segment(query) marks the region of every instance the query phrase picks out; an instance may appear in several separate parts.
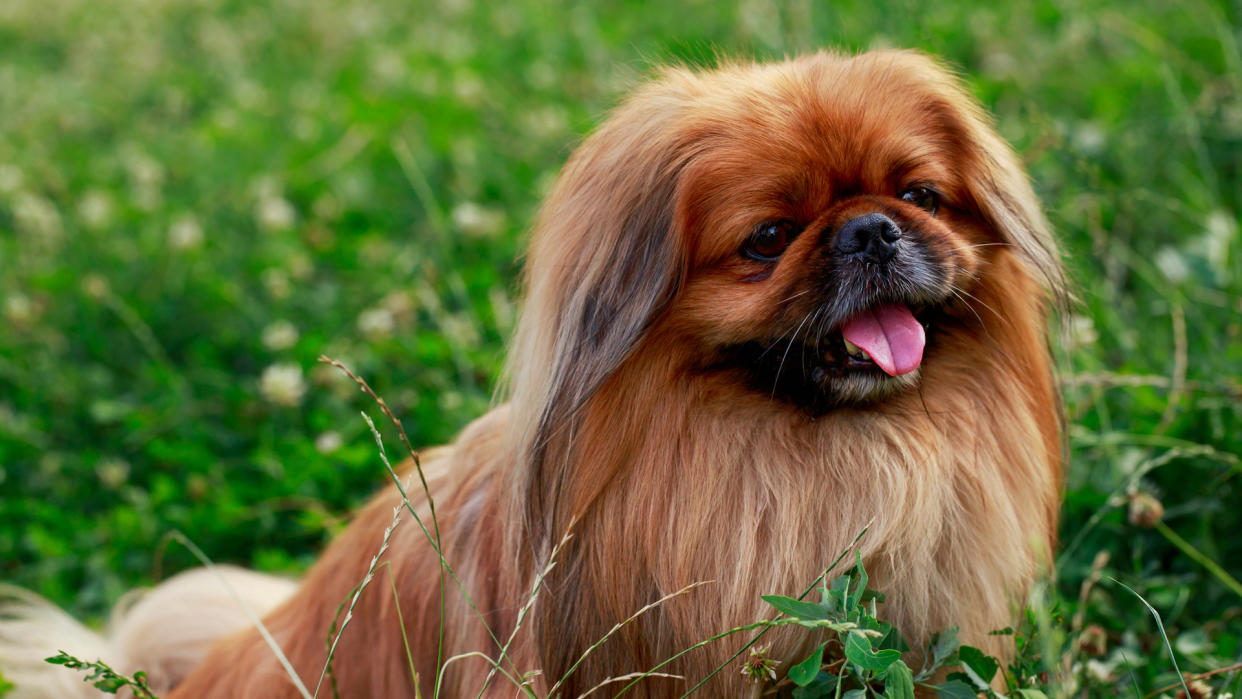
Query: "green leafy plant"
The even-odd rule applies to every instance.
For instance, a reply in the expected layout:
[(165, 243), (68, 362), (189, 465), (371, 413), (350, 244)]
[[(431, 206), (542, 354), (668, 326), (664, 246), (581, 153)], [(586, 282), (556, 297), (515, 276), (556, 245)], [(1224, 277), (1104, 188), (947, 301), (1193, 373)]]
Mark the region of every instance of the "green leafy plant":
[[(917, 673), (901, 658), (909, 648), (898, 629), (879, 619), (879, 604), (885, 600), (883, 594), (868, 588), (868, 576), (857, 552), (854, 570), (821, 585), (819, 603), (776, 595), (767, 595), (762, 598), (783, 615), (774, 625), (792, 624), (827, 632), (828, 636), (808, 657), (788, 669), (786, 681), (795, 685), (791, 695), (796, 699), (883, 697), (887, 699), (913, 699), (916, 686), (935, 691), (937, 696), (949, 699), (974, 697), (981, 692), (991, 697), (1003, 696), (991, 686), (1001, 668), (1000, 661), (977, 648), (960, 644), (956, 628), (947, 629), (934, 636)], [(1025, 699), (1040, 699), (1045, 695), (1036, 689), (1016, 688), (1011, 695)], [(744, 675), (756, 664), (753, 656), (743, 669)], [(751, 673), (759, 681), (766, 679), (762, 673)], [(947, 670), (944, 681), (935, 680)]]
[(129, 677), (119, 673), (102, 661), (85, 661), (60, 650), (56, 655), (46, 658), (46, 662), (89, 673), (83, 679), (102, 692), (116, 694), (121, 688), (129, 687), (133, 695), (139, 699), (159, 699), (150, 687), (145, 673), (140, 671)]

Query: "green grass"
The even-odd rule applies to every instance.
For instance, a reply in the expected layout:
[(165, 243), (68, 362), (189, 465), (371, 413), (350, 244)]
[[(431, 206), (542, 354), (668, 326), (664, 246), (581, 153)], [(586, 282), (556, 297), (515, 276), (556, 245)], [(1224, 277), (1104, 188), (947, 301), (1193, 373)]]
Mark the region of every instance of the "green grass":
[[(1183, 672), (1201, 673), (1242, 661), (1242, 262), (1242, 40), (1237, 2), (1015, 2), (653, 3), (593, 3), (553, 10), (543, 2), (367, 2), (6, 0), (0, 11), (0, 578), (37, 590), (78, 614), (97, 618), (123, 590), (195, 564), (182, 546), (165, 546), (169, 530), (183, 530), (213, 558), (271, 570), (301, 570), (384, 476), (358, 410), (372, 406), (338, 371), (314, 363), (320, 352), (346, 361), (388, 399), (418, 445), (442, 442), (487, 407), (512, 321), (523, 236), (541, 194), (575, 142), (651, 65), (670, 60), (709, 64), (717, 54), (769, 57), (820, 47), (910, 46), (938, 54), (958, 66), (1025, 158), (1065, 248), (1079, 299), (1060, 356), (1072, 428), (1059, 574), (1033, 647), (1071, 650), (1077, 630), (1097, 625), (1106, 639), (1103, 657), (1070, 654), (1075, 677), (1100, 691), (1149, 692), (1177, 681), (1156, 624), (1141, 602), (1109, 577), (1133, 587), (1159, 611)], [(1128, 517), (1134, 493), (1153, 495), (1164, 507), (1160, 526), (1137, 526)], [(1242, 673), (1223, 673), (1207, 682), (1242, 692)]]

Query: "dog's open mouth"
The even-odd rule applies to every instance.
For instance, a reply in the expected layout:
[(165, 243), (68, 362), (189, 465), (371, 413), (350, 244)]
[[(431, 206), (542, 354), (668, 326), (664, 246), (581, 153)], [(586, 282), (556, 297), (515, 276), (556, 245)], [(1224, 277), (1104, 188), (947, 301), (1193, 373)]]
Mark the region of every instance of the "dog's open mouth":
[(914, 310), (902, 303), (890, 303), (864, 309), (849, 317), (825, 336), (781, 348), (779, 340), (766, 346), (765, 355), (776, 353), (782, 360), (780, 370), (800, 371), (809, 383), (817, 385), (833, 379), (869, 376), (881, 381), (913, 375), (921, 366), (926, 346), (930, 313), (922, 309)]
[(905, 304), (887, 304), (878, 307), (866, 309), (846, 320), (841, 326), (840, 330), (847, 363), (859, 366), (873, 364), (890, 376), (900, 376), (917, 370), (921, 363), (926, 339), (925, 328)]
[(799, 337), (797, 333), (732, 347), (725, 363), (744, 368), (754, 390), (801, 405), (815, 414), (843, 403), (869, 402), (890, 395), (895, 391), (915, 384), (924, 359), (932, 318), (938, 314), (935, 309), (898, 302), (887, 302), (857, 311), (821, 334), (813, 331)]

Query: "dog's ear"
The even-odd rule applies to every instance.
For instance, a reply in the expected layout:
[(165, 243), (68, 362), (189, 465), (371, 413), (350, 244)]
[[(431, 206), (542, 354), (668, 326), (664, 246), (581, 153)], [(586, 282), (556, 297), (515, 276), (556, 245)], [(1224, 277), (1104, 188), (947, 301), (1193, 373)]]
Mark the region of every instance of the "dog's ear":
[(1067, 300), (1066, 284), (1060, 252), (1021, 161), (994, 128), (991, 118), (950, 70), (932, 57), (913, 51), (895, 51), (888, 53), (907, 77), (913, 78), (916, 85), (934, 90), (935, 98), (927, 105), (942, 118), (949, 132), (956, 132), (961, 142), (955, 145), (958, 151), (968, 154), (968, 162), (962, 163), (966, 187), (976, 210), (1024, 264), (1034, 279), (1046, 289), (1059, 307)]
[(1035, 278), (1050, 294), (1057, 306), (1063, 306), (1066, 299), (1066, 283), (1060, 251), (1025, 170), (1015, 153), (993, 128), (990, 118), (971, 101), (966, 111), (969, 139), (974, 145), (976, 161), (970, 169), (966, 183), (978, 210), (1003, 241), (1009, 244)]
[(682, 121), (694, 77), (687, 72), (672, 70), (633, 96), (576, 150), (562, 171), (539, 216), (526, 267), (526, 303), (509, 360), (510, 418), (517, 449), (517, 486), (522, 492), (529, 534), (538, 541), (551, 532), (529, 530), (551, 526), (561, 477), (545, 464), (573, 434), (577, 416), (587, 401), (629, 356), (647, 328), (667, 306), (680, 285), (685, 265), (682, 244), (674, 223), (677, 184), (690, 150), (690, 136)]

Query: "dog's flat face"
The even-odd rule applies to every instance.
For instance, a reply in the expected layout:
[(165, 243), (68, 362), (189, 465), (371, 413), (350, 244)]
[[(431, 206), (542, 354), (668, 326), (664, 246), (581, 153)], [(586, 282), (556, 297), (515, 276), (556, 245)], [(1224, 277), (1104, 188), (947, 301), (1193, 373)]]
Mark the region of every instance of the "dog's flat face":
[(843, 403), (872, 402), (918, 382), (921, 365), (942, 331), (938, 321), (963, 308), (991, 250), (1005, 244), (979, 213), (971, 186), (975, 159), (964, 118), (952, 100), (897, 61), (814, 63), (799, 71), (725, 85), (689, 121), (696, 149), (679, 182), (676, 221), (686, 250), (687, 270), (671, 312), (700, 344), (697, 354), (714, 368), (737, 368), (752, 388), (816, 413)]

